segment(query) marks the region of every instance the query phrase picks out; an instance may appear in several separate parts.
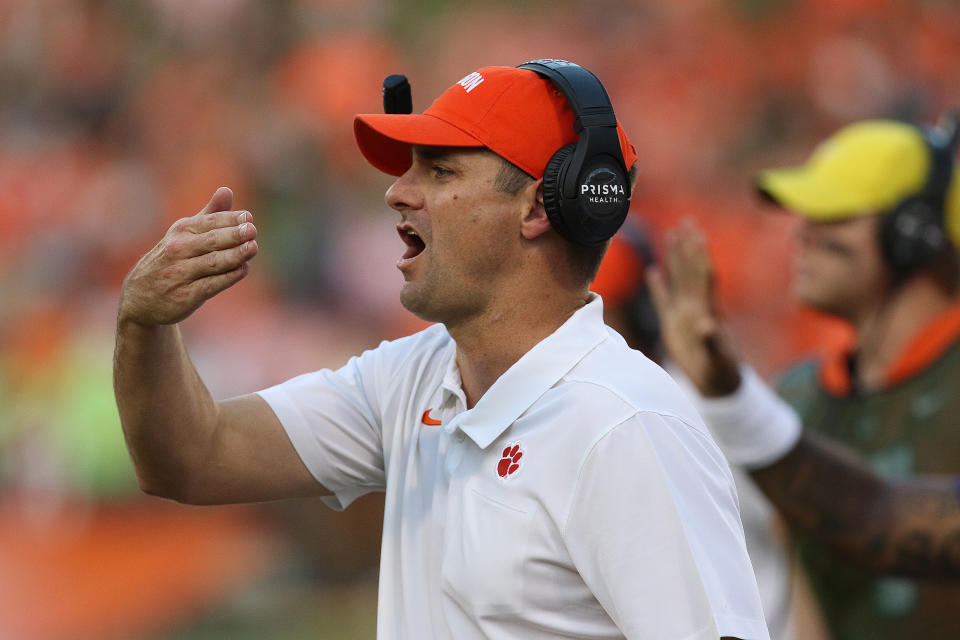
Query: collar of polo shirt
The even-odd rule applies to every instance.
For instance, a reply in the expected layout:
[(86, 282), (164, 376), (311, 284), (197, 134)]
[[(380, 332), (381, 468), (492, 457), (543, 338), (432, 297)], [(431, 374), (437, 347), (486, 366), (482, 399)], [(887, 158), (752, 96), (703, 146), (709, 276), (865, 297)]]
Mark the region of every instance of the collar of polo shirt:
[(556, 331), (536, 345), (499, 377), (473, 408), (457, 415), (442, 427), (450, 434), (459, 428), (483, 450), (494, 441), (547, 391), (552, 387), (593, 349), (608, 336), (603, 320), (602, 301), (598, 295), (591, 293), (588, 303), (576, 312)]

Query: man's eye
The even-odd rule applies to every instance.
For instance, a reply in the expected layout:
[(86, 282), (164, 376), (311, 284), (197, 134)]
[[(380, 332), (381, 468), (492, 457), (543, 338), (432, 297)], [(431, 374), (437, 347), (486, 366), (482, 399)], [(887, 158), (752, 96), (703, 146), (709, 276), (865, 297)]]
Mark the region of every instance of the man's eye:
[(434, 172), (435, 177), (440, 178), (446, 177), (452, 175), (453, 171), (441, 166), (435, 165), (430, 169)]

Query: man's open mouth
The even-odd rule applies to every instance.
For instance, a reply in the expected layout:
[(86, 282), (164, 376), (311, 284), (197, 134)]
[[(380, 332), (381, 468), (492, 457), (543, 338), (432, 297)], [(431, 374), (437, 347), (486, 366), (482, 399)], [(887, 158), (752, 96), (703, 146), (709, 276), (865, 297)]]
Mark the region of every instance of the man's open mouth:
[(408, 260), (413, 258), (420, 254), (425, 248), (425, 244), (418, 234), (413, 229), (402, 229), (398, 228), (398, 232), (401, 238), (407, 246), (407, 250), (402, 257), (403, 260)]

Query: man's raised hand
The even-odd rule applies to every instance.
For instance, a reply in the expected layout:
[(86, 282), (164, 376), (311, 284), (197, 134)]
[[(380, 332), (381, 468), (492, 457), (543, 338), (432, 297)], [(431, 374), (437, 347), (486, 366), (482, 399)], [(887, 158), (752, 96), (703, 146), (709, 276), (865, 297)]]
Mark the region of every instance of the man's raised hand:
[(670, 357), (705, 397), (731, 394), (740, 384), (739, 363), (730, 338), (719, 317), (713, 293), (713, 272), (703, 233), (688, 220), (679, 227), (668, 233), (665, 245), (665, 274), (659, 269), (651, 269), (648, 273), (647, 282), (653, 302), (661, 321), (663, 342)]
[(246, 275), (249, 261), (257, 254), (256, 231), (249, 211), (232, 211), (233, 193), (229, 188), (219, 187), (201, 212), (174, 222), (159, 243), (146, 253), (129, 272), (123, 283), (119, 313), (120, 321), (130, 321), (146, 326), (173, 324), (184, 320), (208, 299), (236, 283)]

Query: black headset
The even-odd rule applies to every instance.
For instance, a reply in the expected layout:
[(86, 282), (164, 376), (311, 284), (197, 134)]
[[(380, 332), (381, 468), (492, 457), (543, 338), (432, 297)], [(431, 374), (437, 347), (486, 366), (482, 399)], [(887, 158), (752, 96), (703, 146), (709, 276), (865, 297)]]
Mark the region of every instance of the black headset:
[(618, 137), (617, 122), (611, 102), (601, 82), (592, 72), (571, 62), (553, 59), (540, 59), (521, 64), (518, 68), (531, 70), (550, 80), (565, 97), (575, 117), (574, 126), (579, 141), (560, 148), (547, 163), (543, 178), (544, 207), (553, 228), (564, 237), (574, 243), (587, 246), (597, 246), (611, 238), (621, 226), (629, 211), (631, 187)]
[(945, 219), (946, 199), (953, 175), (958, 138), (958, 118), (956, 113), (948, 112), (939, 126), (919, 128), (930, 154), (930, 168), (924, 185), (920, 191), (905, 198), (884, 217), (881, 226), (881, 246), (884, 257), (892, 269), (896, 278), (902, 280), (919, 268), (928, 265), (944, 254), (951, 245), (946, 228)]
[[(599, 79), (589, 70), (568, 61), (553, 59), (540, 59), (521, 64), (518, 68), (531, 70), (550, 80), (565, 97), (575, 117), (574, 126), (579, 141), (561, 148), (552, 156), (545, 169), (543, 179), (544, 206), (552, 227), (570, 242), (586, 246), (599, 246), (613, 236), (626, 218), (630, 204), (631, 186), (619, 141), (616, 118), (609, 98)], [(412, 109), (409, 84), (405, 76), (397, 74), (386, 77), (383, 86), (383, 100), (385, 113), (410, 113)]]

